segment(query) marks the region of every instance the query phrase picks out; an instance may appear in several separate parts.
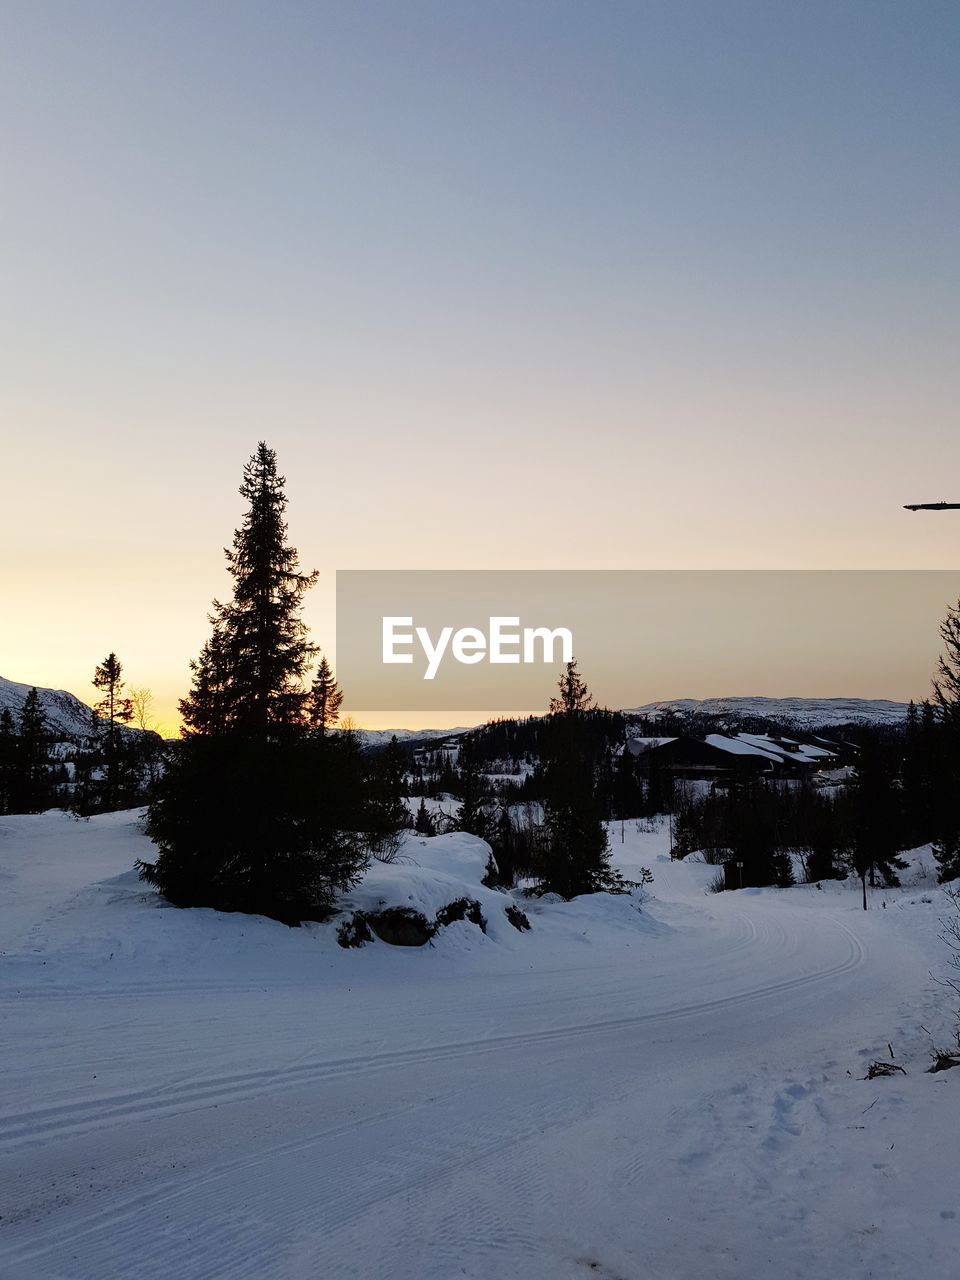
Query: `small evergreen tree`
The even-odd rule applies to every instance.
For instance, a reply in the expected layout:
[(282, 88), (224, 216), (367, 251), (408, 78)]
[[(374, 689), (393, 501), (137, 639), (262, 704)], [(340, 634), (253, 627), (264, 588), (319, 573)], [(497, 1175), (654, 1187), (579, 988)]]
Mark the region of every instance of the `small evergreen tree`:
[(619, 888), (623, 879), (611, 869), (608, 840), (597, 795), (596, 762), (590, 751), (590, 719), (594, 714), (593, 699), (574, 662), (568, 663), (558, 682), (558, 695), (552, 699), (543, 741), (544, 767), (544, 820), (537, 837), (536, 871), (540, 892), (555, 892), (568, 899), (580, 894)]
[(418, 834), (426, 836), (433, 836), (437, 833), (434, 819), (426, 807), (424, 798), (421, 797), (420, 804), (415, 817), (414, 826), (414, 831)]
[(487, 790), (485, 780), (470, 741), (466, 738), (461, 740), (458, 756), (457, 780), (455, 793), (461, 801), (457, 821), (457, 829), (485, 839), (489, 837), (491, 824), (485, 805)]
[(896, 748), (873, 731), (862, 734), (854, 781), (847, 798), (848, 864), (861, 881), (863, 909), (867, 910), (867, 884), (876, 885), (879, 880), (888, 885), (899, 885), (897, 872), (906, 868), (907, 863), (900, 858), (902, 822), (902, 812)]
[(566, 664), (564, 671), (558, 681), (558, 694), (551, 698), (549, 706), (549, 714), (554, 717), (565, 716), (581, 716), (594, 708), (594, 699), (578, 669), (576, 659)]
[(308, 711), (310, 726), (322, 735), (337, 724), (344, 695), (337, 682), (325, 654), (321, 659), (311, 687)]

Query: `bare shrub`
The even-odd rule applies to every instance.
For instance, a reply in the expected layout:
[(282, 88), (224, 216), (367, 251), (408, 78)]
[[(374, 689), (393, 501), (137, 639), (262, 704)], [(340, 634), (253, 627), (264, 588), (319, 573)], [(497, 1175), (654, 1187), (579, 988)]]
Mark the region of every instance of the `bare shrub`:
[(722, 869), (713, 877), (708, 886), (708, 892), (718, 894), (724, 892), (726, 888), (726, 877), (725, 873)]
[(368, 848), (373, 859), (381, 863), (390, 864), (396, 861), (403, 839), (403, 831), (377, 836), (370, 841)]

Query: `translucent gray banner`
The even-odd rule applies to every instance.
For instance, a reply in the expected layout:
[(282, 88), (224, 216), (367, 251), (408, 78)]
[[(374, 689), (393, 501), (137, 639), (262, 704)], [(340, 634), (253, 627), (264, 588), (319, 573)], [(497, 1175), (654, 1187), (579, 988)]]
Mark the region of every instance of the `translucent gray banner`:
[(564, 660), (572, 653), (602, 705), (626, 707), (661, 698), (745, 695), (885, 697), (900, 700), (927, 696), (939, 648), (938, 623), (960, 594), (960, 571), (342, 571), (337, 574), (337, 671), (349, 711), (544, 711)]

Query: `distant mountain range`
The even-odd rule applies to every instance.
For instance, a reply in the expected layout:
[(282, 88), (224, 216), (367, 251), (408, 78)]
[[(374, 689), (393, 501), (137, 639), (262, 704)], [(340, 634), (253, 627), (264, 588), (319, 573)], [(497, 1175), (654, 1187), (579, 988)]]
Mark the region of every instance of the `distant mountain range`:
[(734, 723), (745, 720), (761, 720), (789, 727), (810, 728), (858, 724), (895, 725), (902, 723), (907, 715), (907, 704), (884, 699), (775, 697), (735, 697), (698, 699), (685, 698), (660, 701), (625, 710), (624, 714), (651, 719), (661, 719), (673, 716), (684, 718), (701, 717), (727, 721)]
[(373, 730), (369, 729), (360, 730), (364, 746), (372, 748), (384, 746), (394, 737), (401, 743), (418, 742), (428, 742), (461, 736), (477, 726), (443, 729), (406, 729), (402, 728)]
[[(683, 719), (711, 719), (734, 728), (742, 722), (764, 721), (787, 727), (812, 728), (864, 723), (890, 725), (903, 723), (908, 704), (882, 699), (834, 698), (771, 698), (758, 696), (697, 699), (684, 698), (658, 701), (624, 710), (624, 714), (649, 719), (676, 717)], [(90, 731), (91, 708), (69, 691), (38, 687), (38, 692), (49, 726), (54, 734), (70, 740), (86, 737)], [(363, 731), (364, 742), (371, 747), (385, 745), (394, 734), (400, 742), (427, 741), (460, 735), (470, 730), (460, 727), (452, 729), (388, 729)], [(27, 694), (32, 686), (0, 678), (0, 711), (7, 707), (17, 721)]]

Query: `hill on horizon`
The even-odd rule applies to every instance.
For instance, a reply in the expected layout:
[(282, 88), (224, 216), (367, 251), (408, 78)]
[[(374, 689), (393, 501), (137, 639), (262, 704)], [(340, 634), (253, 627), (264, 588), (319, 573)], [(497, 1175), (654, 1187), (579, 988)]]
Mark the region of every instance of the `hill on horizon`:
[(624, 709), (624, 714), (651, 719), (660, 719), (671, 716), (688, 717), (692, 716), (733, 719), (761, 719), (786, 726), (805, 728), (858, 724), (897, 725), (904, 722), (909, 704), (893, 700), (840, 697), (815, 698), (801, 697), (731, 696), (700, 699), (684, 698), (655, 701), (641, 706)]

